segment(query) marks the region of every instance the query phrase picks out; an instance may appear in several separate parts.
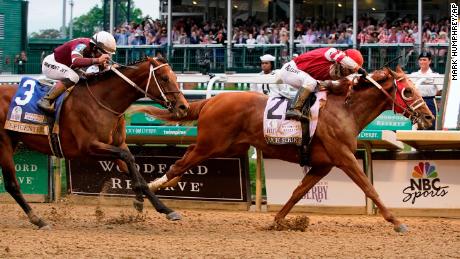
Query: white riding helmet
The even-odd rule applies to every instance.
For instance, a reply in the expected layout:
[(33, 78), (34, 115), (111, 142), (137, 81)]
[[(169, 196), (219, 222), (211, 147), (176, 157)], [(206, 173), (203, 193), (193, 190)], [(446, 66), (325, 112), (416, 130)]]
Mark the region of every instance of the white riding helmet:
[(116, 50), (116, 42), (113, 36), (109, 33), (105, 31), (100, 31), (93, 35), (92, 39), (91, 37), (91, 42), (108, 54), (114, 54)]

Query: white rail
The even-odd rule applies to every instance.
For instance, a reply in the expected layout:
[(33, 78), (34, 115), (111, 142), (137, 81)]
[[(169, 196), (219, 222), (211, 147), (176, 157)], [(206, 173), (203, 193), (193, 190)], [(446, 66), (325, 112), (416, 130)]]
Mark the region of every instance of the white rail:
[[(230, 92), (233, 90), (213, 90), (214, 85), (217, 83), (230, 83), (235, 84), (246, 83), (250, 84), (255, 83), (276, 84), (278, 79), (275, 75), (267, 75), (261, 76), (258, 74), (216, 74), (212, 79), (209, 75), (195, 74), (177, 74), (177, 80), (180, 84), (183, 92), (187, 95), (202, 95), (208, 98), (214, 95), (224, 92)], [(21, 78), (25, 76), (36, 78), (44, 78), (44, 76), (40, 74), (22, 75), (10, 74), (12, 75), (2, 75), (0, 77), (0, 83), (7, 83), (14, 84), (20, 82)], [(206, 90), (183, 90), (183, 83), (199, 83), (207, 85)], [(431, 76), (434, 85), (443, 85), (444, 75)], [(423, 76), (408, 76), (414, 83), (419, 79), (424, 78)]]

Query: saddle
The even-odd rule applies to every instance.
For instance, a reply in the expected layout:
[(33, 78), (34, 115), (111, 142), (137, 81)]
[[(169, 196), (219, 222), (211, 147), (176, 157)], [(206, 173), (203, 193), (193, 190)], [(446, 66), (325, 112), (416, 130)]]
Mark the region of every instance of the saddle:
[(319, 100), (326, 100), (327, 96), (326, 92), (322, 91), (310, 95), (305, 102), (302, 110), (303, 114), (312, 120), (304, 122), (293, 120), (285, 120), (285, 113), (291, 100), (283, 96), (269, 97), (264, 114), (263, 128), (264, 126), (264, 136), (267, 144), (276, 145), (295, 145), (298, 147), (300, 156), (299, 163), (301, 166), (309, 165), (310, 161), (309, 145), (316, 128), (320, 105)]
[(54, 155), (58, 157), (63, 157), (63, 155), (59, 139), (59, 121), (62, 105), (69, 94), (71, 89), (68, 89), (66, 92), (56, 99), (55, 104), (56, 111), (55, 114), (50, 115), (40, 109), (37, 105), (37, 101), (48, 92), (53, 85), (53, 81), (45, 79), (38, 80), (30, 77), (23, 77), (19, 85), (16, 93), (13, 97), (10, 105), (4, 128), (8, 130), (13, 131), (31, 134), (47, 135), (49, 139), (50, 145)]

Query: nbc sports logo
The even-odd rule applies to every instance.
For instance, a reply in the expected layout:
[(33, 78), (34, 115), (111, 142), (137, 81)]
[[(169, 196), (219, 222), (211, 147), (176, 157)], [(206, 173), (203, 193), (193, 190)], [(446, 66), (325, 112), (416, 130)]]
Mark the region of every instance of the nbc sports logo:
[(440, 182), (440, 178), (438, 178), (438, 173), (435, 165), (428, 162), (420, 162), (414, 166), (412, 172), (412, 177), (414, 177), (410, 179), (410, 185), (403, 189), (404, 199), (403, 197), (403, 202), (411, 202), (411, 204), (415, 204), (415, 203), (418, 198), (441, 197), (445, 196), (448, 192), (447, 190), (448, 186), (441, 186)]
[(418, 165), (414, 166), (412, 173), (413, 178), (417, 178), (418, 179), (426, 177), (427, 178), (436, 178), (438, 175), (435, 165), (432, 165), (428, 162), (419, 162)]

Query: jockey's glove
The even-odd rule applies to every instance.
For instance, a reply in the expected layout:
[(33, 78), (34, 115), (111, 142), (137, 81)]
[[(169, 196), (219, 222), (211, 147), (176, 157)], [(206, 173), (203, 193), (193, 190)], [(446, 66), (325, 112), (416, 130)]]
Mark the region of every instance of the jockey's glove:
[(367, 77), (368, 75), (367, 71), (364, 69), (360, 67), (359, 69), (358, 67), (357, 73), (362, 75), (363, 77)]

